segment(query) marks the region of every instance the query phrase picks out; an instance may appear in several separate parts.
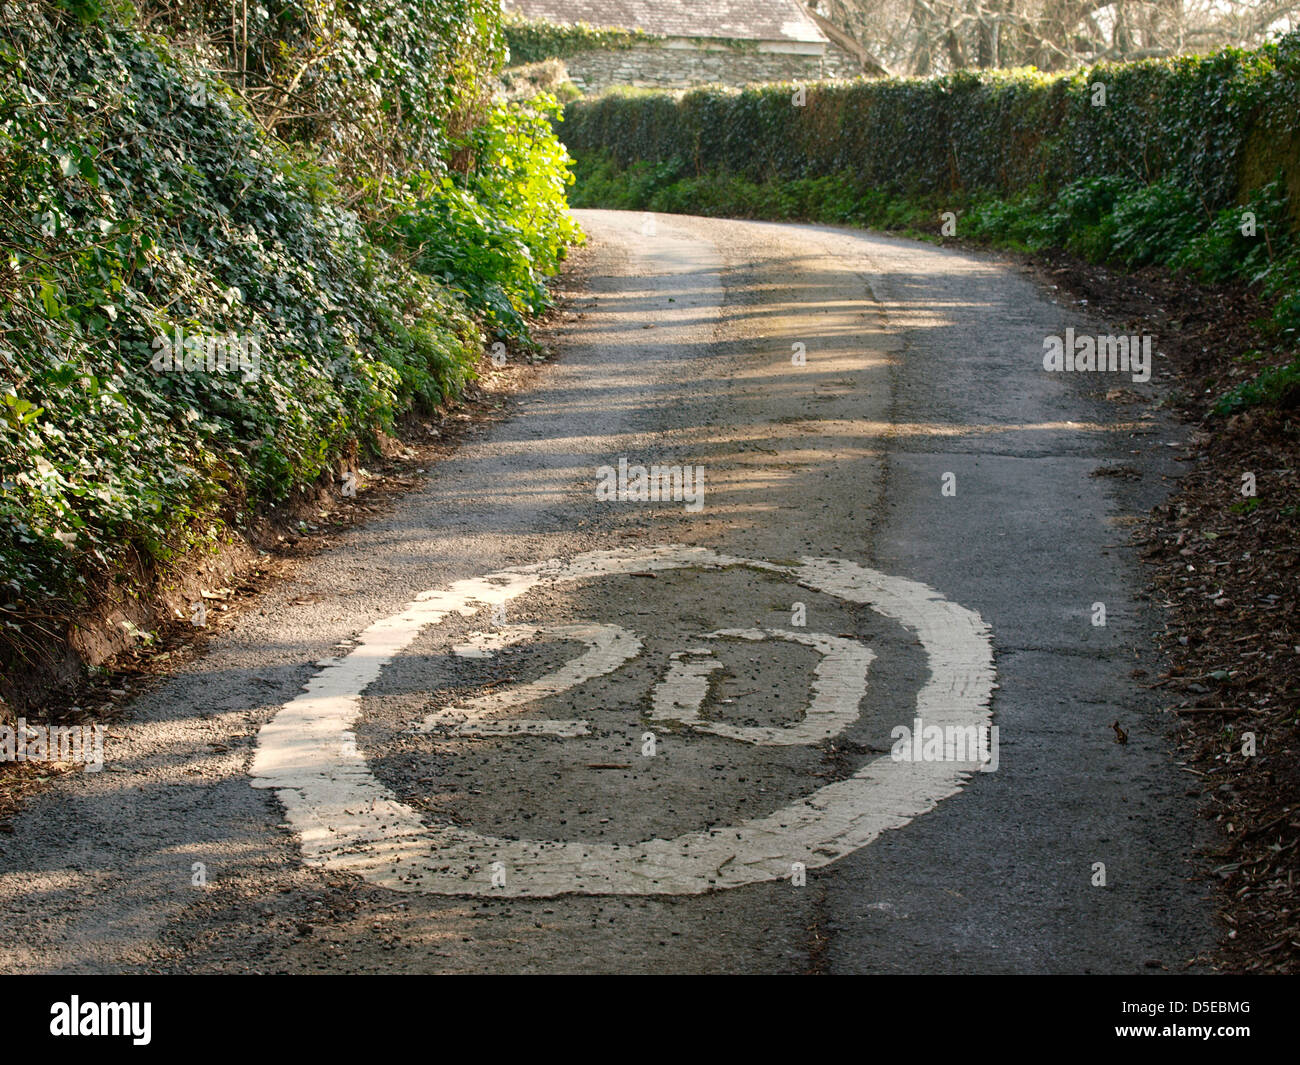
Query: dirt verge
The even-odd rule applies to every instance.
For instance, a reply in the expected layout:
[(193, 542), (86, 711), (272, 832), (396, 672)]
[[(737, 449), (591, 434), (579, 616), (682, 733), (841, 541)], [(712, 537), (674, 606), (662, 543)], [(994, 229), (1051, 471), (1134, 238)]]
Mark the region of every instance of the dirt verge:
[(1117, 324), (1153, 334), (1174, 375), (1168, 403), (1198, 427), (1191, 437), (1192, 463), (1174, 496), (1151, 514), (1138, 535), (1149, 570), (1151, 599), (1168, 617), (1162, 641), (1170, 666), (1151, 686), (1163, 694), (1182, 761), (1203, 816), (1217, 827), (1217, 845), (1204, 852), (1204, 875), (1214, 886), (1222, 929), (1221, 946), (1207, 961), (1223, 971), (1284, 973), (1300, 970), (1300, 904), (1296, 894), (1300, 860), (1300, 543), (1300, 396), (1284, 396), (1276, 409), (1255, 408), (1229, 417), (1213, 413), (1213, 404), (1227, 390), (1291, 356), (1268, 341), (1259, 326), (1268, 309), (1250, 292), (1237, 288), (1209, 289), (1157, 269), (1125, 274), (1053, 252), (1030, 262), (1048, 281)]

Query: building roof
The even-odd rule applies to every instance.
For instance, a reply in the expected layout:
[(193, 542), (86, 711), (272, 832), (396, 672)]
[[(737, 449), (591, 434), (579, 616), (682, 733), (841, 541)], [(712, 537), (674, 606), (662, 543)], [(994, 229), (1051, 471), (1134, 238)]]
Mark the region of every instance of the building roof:
[(796, 0), (503, 0), (503, 8), (528, 17), (563, 25), (585, 23), (594, 27), (632, 29), (674, 38), (713, 38), (781, 42), (825, 42), (827, 38)]

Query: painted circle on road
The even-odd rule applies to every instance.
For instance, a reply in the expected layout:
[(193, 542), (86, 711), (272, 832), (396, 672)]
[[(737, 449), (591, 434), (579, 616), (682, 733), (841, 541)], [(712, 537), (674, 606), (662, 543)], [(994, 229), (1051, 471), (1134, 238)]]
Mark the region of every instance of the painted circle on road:
[[(353, 729), (360, 714), (362, 694), (426, 627), (450, 617), (496, 608), (540, 585), (675, 569), (719, 570), (746, 566), (871, 609), (912, 631), (925, 653), (930, 675), (917, 693), (913, 716), (939, 728), (986, 728), (995, 675), (989, 630), (978, 614), (945, 599), (925, 584), (884, 574), (843, 559), (807, 558), (788, 565), (728, 556), (705, 548), (663, 545), (648, 548), (600, 551), (500, 571), (424, 593), (400, 613), (371, 625), (346, 655), (326, 662), (298, 696), (262, 727), (252, 768), (253, 787), (275, 789), (308, 864), (354, 873), (391, 890), (463, 895), (552, 896), (567, 894), (691, 894), (790, 877), (796, 862), (809, 870), (828, 864), (870, 843), (884, 831), (900, 827), (958, 791), (976, 769), (974, 761), (893, 761), (887, 754), (765, 816), (678, 836), (635, 843), (507, 839), (479, 834), (457, 824), (429, 823), (378, 780), (356, 746)], [(856, 717), (872, 653), (860, 644), (821, 634), (755, 630), (718, 630), (701, 638), (788, 639), (812, 646), (822, 655), (812, 701), (795, 730), (726, 728), (698, 720), (692, 725), (746, 743), (818, 742)], [(616, 625), (565, 626), (565, 637), (588, 643), (588, 651), (565, 667), (565, 684), (614, 670), (640, 650), (636, 637)], [(526, 700), (519, 694), (482, 697), (438, 724), (465, 730), (468, 735), (500, 735), (491, 724)], [(706, 646), (672, 656), (683, 692), (708, 668)], [(585, 721), (535, 723), (538, 732), (559, 737), (580, 735)], [(533, 681), (531, 699), (563, 689)], [(496, 647), (527, 634), (500, 635)]]

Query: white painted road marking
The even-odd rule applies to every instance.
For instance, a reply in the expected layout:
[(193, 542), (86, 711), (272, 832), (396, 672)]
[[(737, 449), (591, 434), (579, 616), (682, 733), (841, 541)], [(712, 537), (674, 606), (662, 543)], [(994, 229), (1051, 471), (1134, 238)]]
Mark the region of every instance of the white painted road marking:
[[(994, 678), (989, 628), (976, 613), (944, 599), (924, 584), (882, 574), (848, 561), (810, 558), (789, 566), (727, 556), (702, 548), (667, 545), (652, 548), (602, 551), (510, 569), (424, 593), (401, 613), (370, 626), (348, 654), (330, 662), (261, 729), (252, 769), (254, 787), (275, 789), (300, 840), (304, 862), (355, 873), (391, 890), (470, 895), (553, 896), (563, 894), (687, 894), (788, 877), (793, 862), (814, 870), (865, 846), (886, 830), (900, 827), (958, 791), (978, 766), (970, 761), (893, 762), (887, 755), (867, 763), (848, 779), (828, 785), (766, 816), (677, 837), (630, 844), (504, 839), (480, 835), (455, 824), (428, 824), (377, 780), (359, 751), (344, 742), (359, 715), (361, 694), (427, 625), (501, 605), (538, 585), (659, 570), (745, 567), (787, 578), (807, 588), (865, 605), (913, 630), (929, 658), (930, 676), (918, 693), (913, 715), (937, 726), (986, 727)], [(498, 861), (509, 875), (494, 887), (491, 868)]]
[(570, 738), (590, 734), (588, 722), (576, 720), (493, 721), (539, 699), (560, 694), (592, 679), (612, 672), (639, 653), (642, 645), (634, 635), (617, 625), (601, 624), (571, 624), (543, 626), (507, 625), (493, 633), (477, 634), (466, 644), (454, 649), (461, 657), (480, 657), (542, 634), (587, 643), (588, 650), (553, 673), (536, 681), (485, 695), (470, 701), (466, 707), (448, 707), (427, 716), (415, 732), (444, 732), (448, 735), (464, 737), (478, 736), (549, 735)]
[(701, 719), (699, 711), (707, 691), (708, 675), (722, 666), (708, 651), (685, 652), (673, 655), (668, 674), (652, 693), (652, 720), (674, 721), (701, 732), (759, 745), (812, 745), (841, 733), (859, 717), (859, 704), (866, 688), (868, 668), (876, 655), (856, 641), (823, 634), (773, 630), (747, 629), (743, 630), (722, 630), (702, 635), (702, 639), (734, 638), (757, 641), (775, 637), (811, 646), (824, 656), (815, 669), (811, 701), (799, 723), (792, 727), (747, 727)]

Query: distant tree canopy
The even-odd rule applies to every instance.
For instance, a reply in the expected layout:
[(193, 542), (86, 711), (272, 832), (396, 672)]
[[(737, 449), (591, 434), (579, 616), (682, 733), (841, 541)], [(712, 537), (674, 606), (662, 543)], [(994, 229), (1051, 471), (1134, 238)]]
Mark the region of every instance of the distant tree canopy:
[(811, 0), (811, 9), (856, 39), (881, 68), (899, 76), (947, 73), (958, 69), (1034, 66), (1044, 70), (1062, 70), (1106, 60), (1119, 61), (1213, 51), (1226, 46), (1254, 48), (1276, 33), (1300, 28), (1300, 0)]

